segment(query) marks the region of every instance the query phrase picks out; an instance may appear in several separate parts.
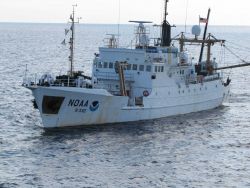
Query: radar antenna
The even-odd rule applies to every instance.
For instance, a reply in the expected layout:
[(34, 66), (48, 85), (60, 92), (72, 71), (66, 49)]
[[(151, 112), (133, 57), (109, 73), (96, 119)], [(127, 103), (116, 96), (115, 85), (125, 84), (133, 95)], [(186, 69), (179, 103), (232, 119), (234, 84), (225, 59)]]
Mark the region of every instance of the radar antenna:
[(145, 48), (149, 46), (150, 40), (148, 36), (149, 32), (147, 28), (147, 27), (143, 26), (145, 25), (143, 24), (152, 23), (151, 21), (128, 21), (134, 23), (138, 23), (139, 25), (136, 30), (136, 48)]
[(128, 22), (133, 23), (143, 24), (152, 23), (151, 21), (135, 21), (133, 20)]

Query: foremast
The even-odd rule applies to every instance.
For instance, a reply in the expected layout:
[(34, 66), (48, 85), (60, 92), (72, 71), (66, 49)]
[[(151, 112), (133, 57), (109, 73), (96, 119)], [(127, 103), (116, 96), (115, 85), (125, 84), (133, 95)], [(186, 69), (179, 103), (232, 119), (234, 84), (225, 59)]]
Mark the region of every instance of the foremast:
[(69, 48), (70, 50), (70, 54), (69, 59), (70, 63), (69, 76), (72, 77), (74, 76), (74, 57), (75, 41), (75, 24), (78, 23), (80, 18), (79, 17), (77, 23), (75, 20), (75, 9), (77, 6), (78, 5), (73, 5), (73, 10), (71, 16), (70, 14), (70, 19), (69, 23), (71, 23), (71, 25), (70, 29), (71, 33), (69, 42), (70, 48)]

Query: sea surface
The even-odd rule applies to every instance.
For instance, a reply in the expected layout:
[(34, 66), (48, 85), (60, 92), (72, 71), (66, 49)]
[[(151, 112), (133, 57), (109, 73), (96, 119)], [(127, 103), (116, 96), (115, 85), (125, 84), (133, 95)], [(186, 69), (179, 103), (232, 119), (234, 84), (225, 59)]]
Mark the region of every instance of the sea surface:
[[(213, 110), (143, 122), (53, 130), (45, 130), (39, 127), (42, 123), (38, 111), (34, 109), (31, 102), (33, 98), (30, 91), (21, 86), (27, 64), (29, 74), (52, 72), (55, 74), (67, 72), (68, 68), (68, 50), (66, 46), (60, 45), (64, 38), (64, 29), (70, 25), (62, 24), (28, 24), (0, 23), (0, 188), (17, 187), (31, 188), (36, 187), (102, 187), (106, 188), (163, 187), (180, 188), (184, 187), (239, 188), (250, 187), (250, 68), (243, 68), (226, 71), (224, 75), (226, 80), (228, 75), (232, 79), (230, 99), (220, 107)], [(79, 24), (76, 29), (76, 69), (84, 70), (87, 74), (91, 74), (91, 62), (99, 47), (104, 45), (104, 39), (108, 33), (117, 33), (117, 25), (91, 25)], [(227, 47), (232, 50), (242, 59), (250, 61), (250, 27), (213, 26), (208, 29), (217, 37), (228, 40)], [(213, 52), (221, 66), (241, 63), (239, 59), (219, 46), (214, 48)], [(120, 46), (130, 47), (133, 39), (134, 25), (120, 25)], [(191, 48), (191, 56), (197, 59), (199, 48)], [(183, 26), (177, 26), (173, 31), (173, 36), (184, 30)], [(159, 31), (151, 26), (150, 30), (154, 37), (158, 37)], [(186, 29), (189, 33), (190, 26)]]

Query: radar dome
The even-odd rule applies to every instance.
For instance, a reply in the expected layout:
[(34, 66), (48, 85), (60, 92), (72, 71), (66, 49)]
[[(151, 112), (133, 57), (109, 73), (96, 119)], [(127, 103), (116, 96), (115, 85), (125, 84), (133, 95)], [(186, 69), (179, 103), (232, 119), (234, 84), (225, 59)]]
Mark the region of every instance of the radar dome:
[(196, 36), (199, 36), (201, 33), (201, 29), (199, 25), (194, 25), (192, 28), (192, 34)]

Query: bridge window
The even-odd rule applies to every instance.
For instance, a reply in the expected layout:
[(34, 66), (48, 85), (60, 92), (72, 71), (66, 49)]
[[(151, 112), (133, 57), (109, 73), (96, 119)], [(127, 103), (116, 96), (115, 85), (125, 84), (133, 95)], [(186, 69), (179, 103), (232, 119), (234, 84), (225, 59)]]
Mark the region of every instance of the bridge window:
[(113, 66), (113, 63), (111, 61), (109, 64), (109, 68), (111, 69), (115, 68)]
[(164, 66), (161, 66), (161, 72), (164, 72)]
[(132, 66), (131, 64), (128, 64), (126, 69), (129, 70), (131, 70)]
[(151, 72), (152, 67), (149, 65), (147, 67), (146, 65), (146, 70), (147, 72)]
[(104, 68), (108, 68), (108, 63), (106, 62), (104, 62)]
[(159, 67), (155, 66), (155, 72), (159, 72), (157, 70), (159, 69), (157, 68)]
[(139, 67), (139, 71), (144, 71), (144, 65), (140, 65)]
[(161, 66), (158, 66), (158, 72), (161, 72)]
[(134, 70), (138, 71), (137, 70), (138, 65), (137, 64), (133, 64), (133, 70)]
[(102, 67), (102, 62), (99, 62), (98, 64), (98, 68), (102, 68), (103, 66)]

